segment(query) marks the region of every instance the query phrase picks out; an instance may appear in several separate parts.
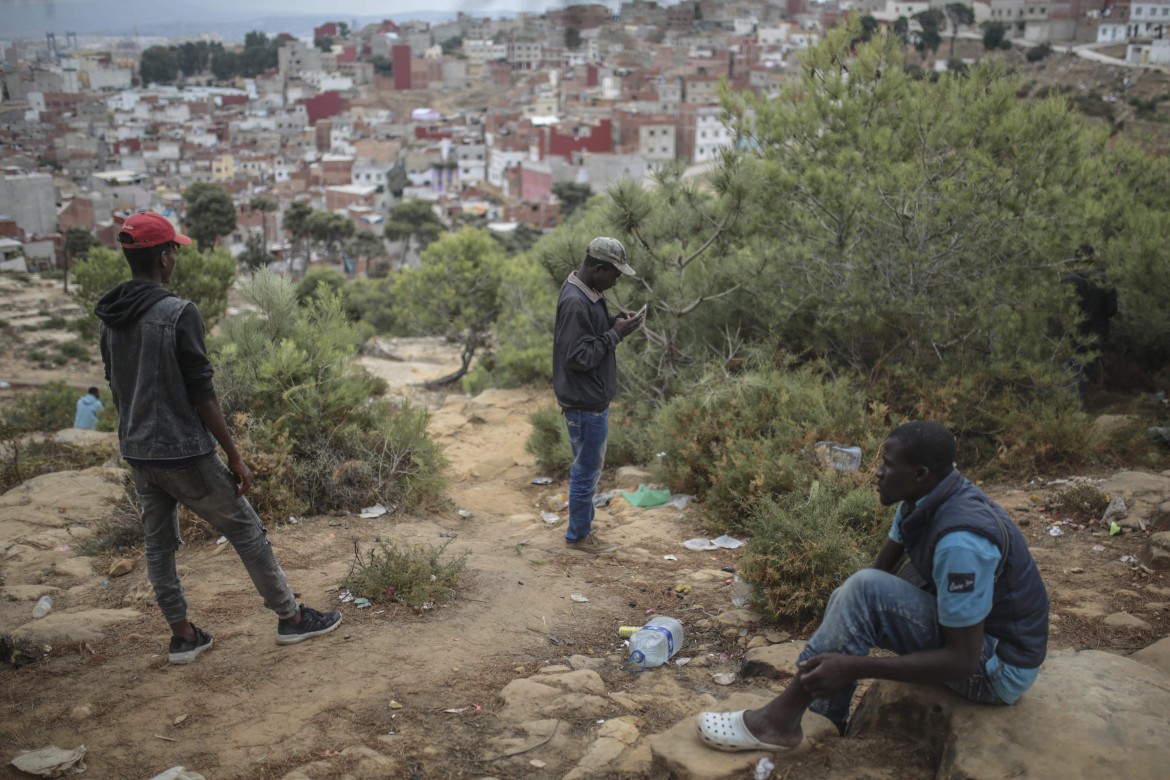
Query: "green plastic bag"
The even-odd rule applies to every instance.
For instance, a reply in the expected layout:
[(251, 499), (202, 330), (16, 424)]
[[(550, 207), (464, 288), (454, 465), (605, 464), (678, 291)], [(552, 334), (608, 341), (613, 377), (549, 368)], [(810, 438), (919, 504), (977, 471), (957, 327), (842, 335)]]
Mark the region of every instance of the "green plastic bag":
[(620, 491), (633, 507), (648, 508), (660, 506), (669, 502), (671, 498), (671, 492), (668, 490), (653, 490), (644, 484), (641, 484), (635, 492)]

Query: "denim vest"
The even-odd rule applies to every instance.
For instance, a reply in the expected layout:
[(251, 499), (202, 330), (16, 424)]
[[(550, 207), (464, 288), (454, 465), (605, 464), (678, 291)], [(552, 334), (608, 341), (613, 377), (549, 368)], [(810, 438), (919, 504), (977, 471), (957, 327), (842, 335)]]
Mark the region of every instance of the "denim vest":
[(129, 328), (112, 329), (102, 324), (100, 335), (108, 355), (110, 384), (119, 414), (118, 431), (122, 457), (141, 460), (171, 460), (204, 455), (215, 450), (215, 441), (189, 400), (176, 349), (176, 325), (183, 310), (190, 302), (177, 297), (168, 297), (159, 301)]
[(973, 532), (986, 538), (999, 548), (1001, 557), (994, 584), (992, 609), (984, 622), (984, 631), (999, 640), (995, 654), (1009, 664), (1022, 669), (1039, 667), (1046, 655), (1049, 605), (1047, 593), (1034, 560), (1021, 533), (1005, 511), (955, 469), (931, 493), (919, 501), (912, 512), (901, 520), (900, 527), (906, 552), (917, 570), (929, 583), (928, 590), (937, 591), (932, 575), (935, 545), (943, 535), (957, 531)]

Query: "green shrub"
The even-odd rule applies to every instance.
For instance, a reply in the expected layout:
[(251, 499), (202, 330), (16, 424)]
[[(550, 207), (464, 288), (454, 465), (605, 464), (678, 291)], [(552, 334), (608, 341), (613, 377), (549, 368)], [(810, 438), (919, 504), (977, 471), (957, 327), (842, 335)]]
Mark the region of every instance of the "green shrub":
[[(564, 418), (559, 407), (554, 405), (540, 408), (530, 413), (529, 418), (532, 430), (525, 446), (526, 450), (535, 456), (538, 466), (543, 473), (566, 476), (572, 464), (572, 453)], [(647, 434), (645, 422), (640, 424), (634, 413), (624, 403), (616, 402), (610, 405), (610, 410), (605, 467), (610, 468), (648, 462), (653, 455), (652, 440)]]
[(1062, 489), (1049, 500), (1046, 507), (1055, 519), (1069, 518), (1084, 523), (1097, 521), (1102, 517), (1111, 499), (1096, 486), (1085, 482), (1078, 482)]
[(9, 435), (36, 432), (53, 432), (72, 426), (79, 392), (59, 380), (47, 384), (35, 391), (17, 396), (10, 404), (0, 408), (0, 432)]
[(1052, 47), (1045, 43), (1029, 48), (1025, 54), (1026, 60), (1030, 63), (1035, 63), (1049, 56), (1053, 53)]
[(0, 460), (0, 494), (40, 475), (67, 470), (79, 470), (101, 465), (109, 459), (109, 453), (100, 450), (72, 447), (49, 440), (39, 440), (9, 436), (0, 436), (0, 450), (5, 454)]
[(61, 355), (69, 359), (83, 361), (89, 361), (91, 357), (90, 349), (87, 343), (79, 340), (72, 340), (74, 341), (65, 342), (58, 345), (58, 350)]
[[(242, 293), (260, 312), (229, 319), (211, 345), (217, 365), (217, 390), (227, 414), (246, 413), (256, 428), (258, 438), (273, 447), (280, 474), (291, 468), (296, 499), (310, 512), (353, 509), (377, 502), (407, 510), (439, 495), (445, 483), (442, 473), (446, 464), (439, 446), (427, 436), (428, 413), (409, 405), (398, 408), (381, 397), (386, 385), (366, 372), (355, 361), (359, 332), (346, 316), (339, 295), (324, 287), (301, 305), (290, 282), (262, 270), (242, 285)], [(280, 518), (287, 516), (288, 498), (282, 498), (272, 506), (281, 506)]]
[(346, 281), (345, 276), (341, 271), (334, 268), (323, 266), (310, 267), (294, 289), (298, 301), (305, 302), (317, 295), (320, 290), (327, 289), (335, 293), (339, 293), (345, 285)]
[(875, 491), (871, 487), (855, 488), (850, 480), (832, 474), (814, 482), (807, 488), (774, 498), (762, 497), (753, 504), (746, 528), (751, 535), (739, 567), (740, 576), (755, 587), (758, 605), (770, 619), (813, 620), (820, 615), (831, 592), (852, 573), (870, 564), (888, 529), (889, 511), (882, 511)]
[(6, 665), (16, 669), (36, 662), (44, 658), (46, 654), (43, 641), (25, 636), (16, 636), (6, 632), (0, 634), (0, 664)]
[[(829, 377), (815, 365), (801, 367), (765, 366), (732, 378), (714, 375), (666, 405), (654, 420), (659, 449), (665, 453), (658, 461), (663, 480), (674, 490), (702, 498), (710, 523), (732, 531), (740, 527), (756, 499), (802, 490), (823, 472), (812, 453), (815, 442), (824, 440), (862, 447), (862, 467), (872, 474), (879, 446), (890, 426), (882, 408), (866, 409), (864, 394), (855, 383)], [(867, 477), (861, 472), (846, 478), (859, 482)]]
[[(103, 514), (93, 527), (93, 534), (80, 545), (80, 553), (93, 556), (109, 552), (122, 553), (134, 550), (143, 544), (144, 538), (141, 516), (141, 509), (136, 490), (128, 472), (125, 472), (124, 491), (114, 502), (111, 510)], [(181, 529), (182, 536), (190, 541), (191, 536)]]
[(364, 556), (355, 551), (355, 560), (348, 575), (340, 584), (356, 596), (364, 597), (375, 603), (399, 602), (417, 609), (429, 604), (441, 603), (452, 599), (470, 552), (465, 552), (446, 562), (439, 561), (450, 541), (440, 546), (398, 546), (393, 543), (382, 543), (379, 548), (368, 551)]
[(66, 320), (59, 315), (52, 315), (40, 323), (36, 327), (37, 330), (61, 330), (66, 329), (68, 324)]

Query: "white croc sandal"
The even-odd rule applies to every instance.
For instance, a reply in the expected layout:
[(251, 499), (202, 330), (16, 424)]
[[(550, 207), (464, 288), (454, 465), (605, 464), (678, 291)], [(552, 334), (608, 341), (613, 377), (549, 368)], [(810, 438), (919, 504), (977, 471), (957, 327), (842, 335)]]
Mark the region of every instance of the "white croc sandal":
[(696, 724), (700, 737), (708, 746), (718, 750), (731, 752), (740, 751), (782, 751), (791, 749), (787, 746), (764, 743), (752, 735), (744, 722), (744, 710), (732, 712), (701, 712), (696, 718)]

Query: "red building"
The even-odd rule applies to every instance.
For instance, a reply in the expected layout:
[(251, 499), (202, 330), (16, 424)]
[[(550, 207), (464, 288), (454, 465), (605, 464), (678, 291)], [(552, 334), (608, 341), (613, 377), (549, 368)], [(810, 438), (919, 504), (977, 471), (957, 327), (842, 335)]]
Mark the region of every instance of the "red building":
[(541, 157), (557, 156), (570, 160), (583, 151), (602, 154), (612, 153), (614, 148), (613, 125), (611, 118), (599, 119), (595, 125), (581, 123), (570, 126), (566, 123), (545, 128)]
[(400, 91), (412, 90), (412, 68), (411, 63), (412, 59), (410, 45), (396, 45), (391, 48), (392, 68), (392, 75), (394, 79), (394, 89)]
[(338, 29), (336, 23), (332, 22), (327, 22), (314, 28), (314, 38), (336, 38), (338, 35)]
[(339, 91), (327, 91), (310, 98), (305, 99), (304, 103), (310, 124), (314, 124), (320, 120), (335, 116), (342, 113), (341, 96)]

